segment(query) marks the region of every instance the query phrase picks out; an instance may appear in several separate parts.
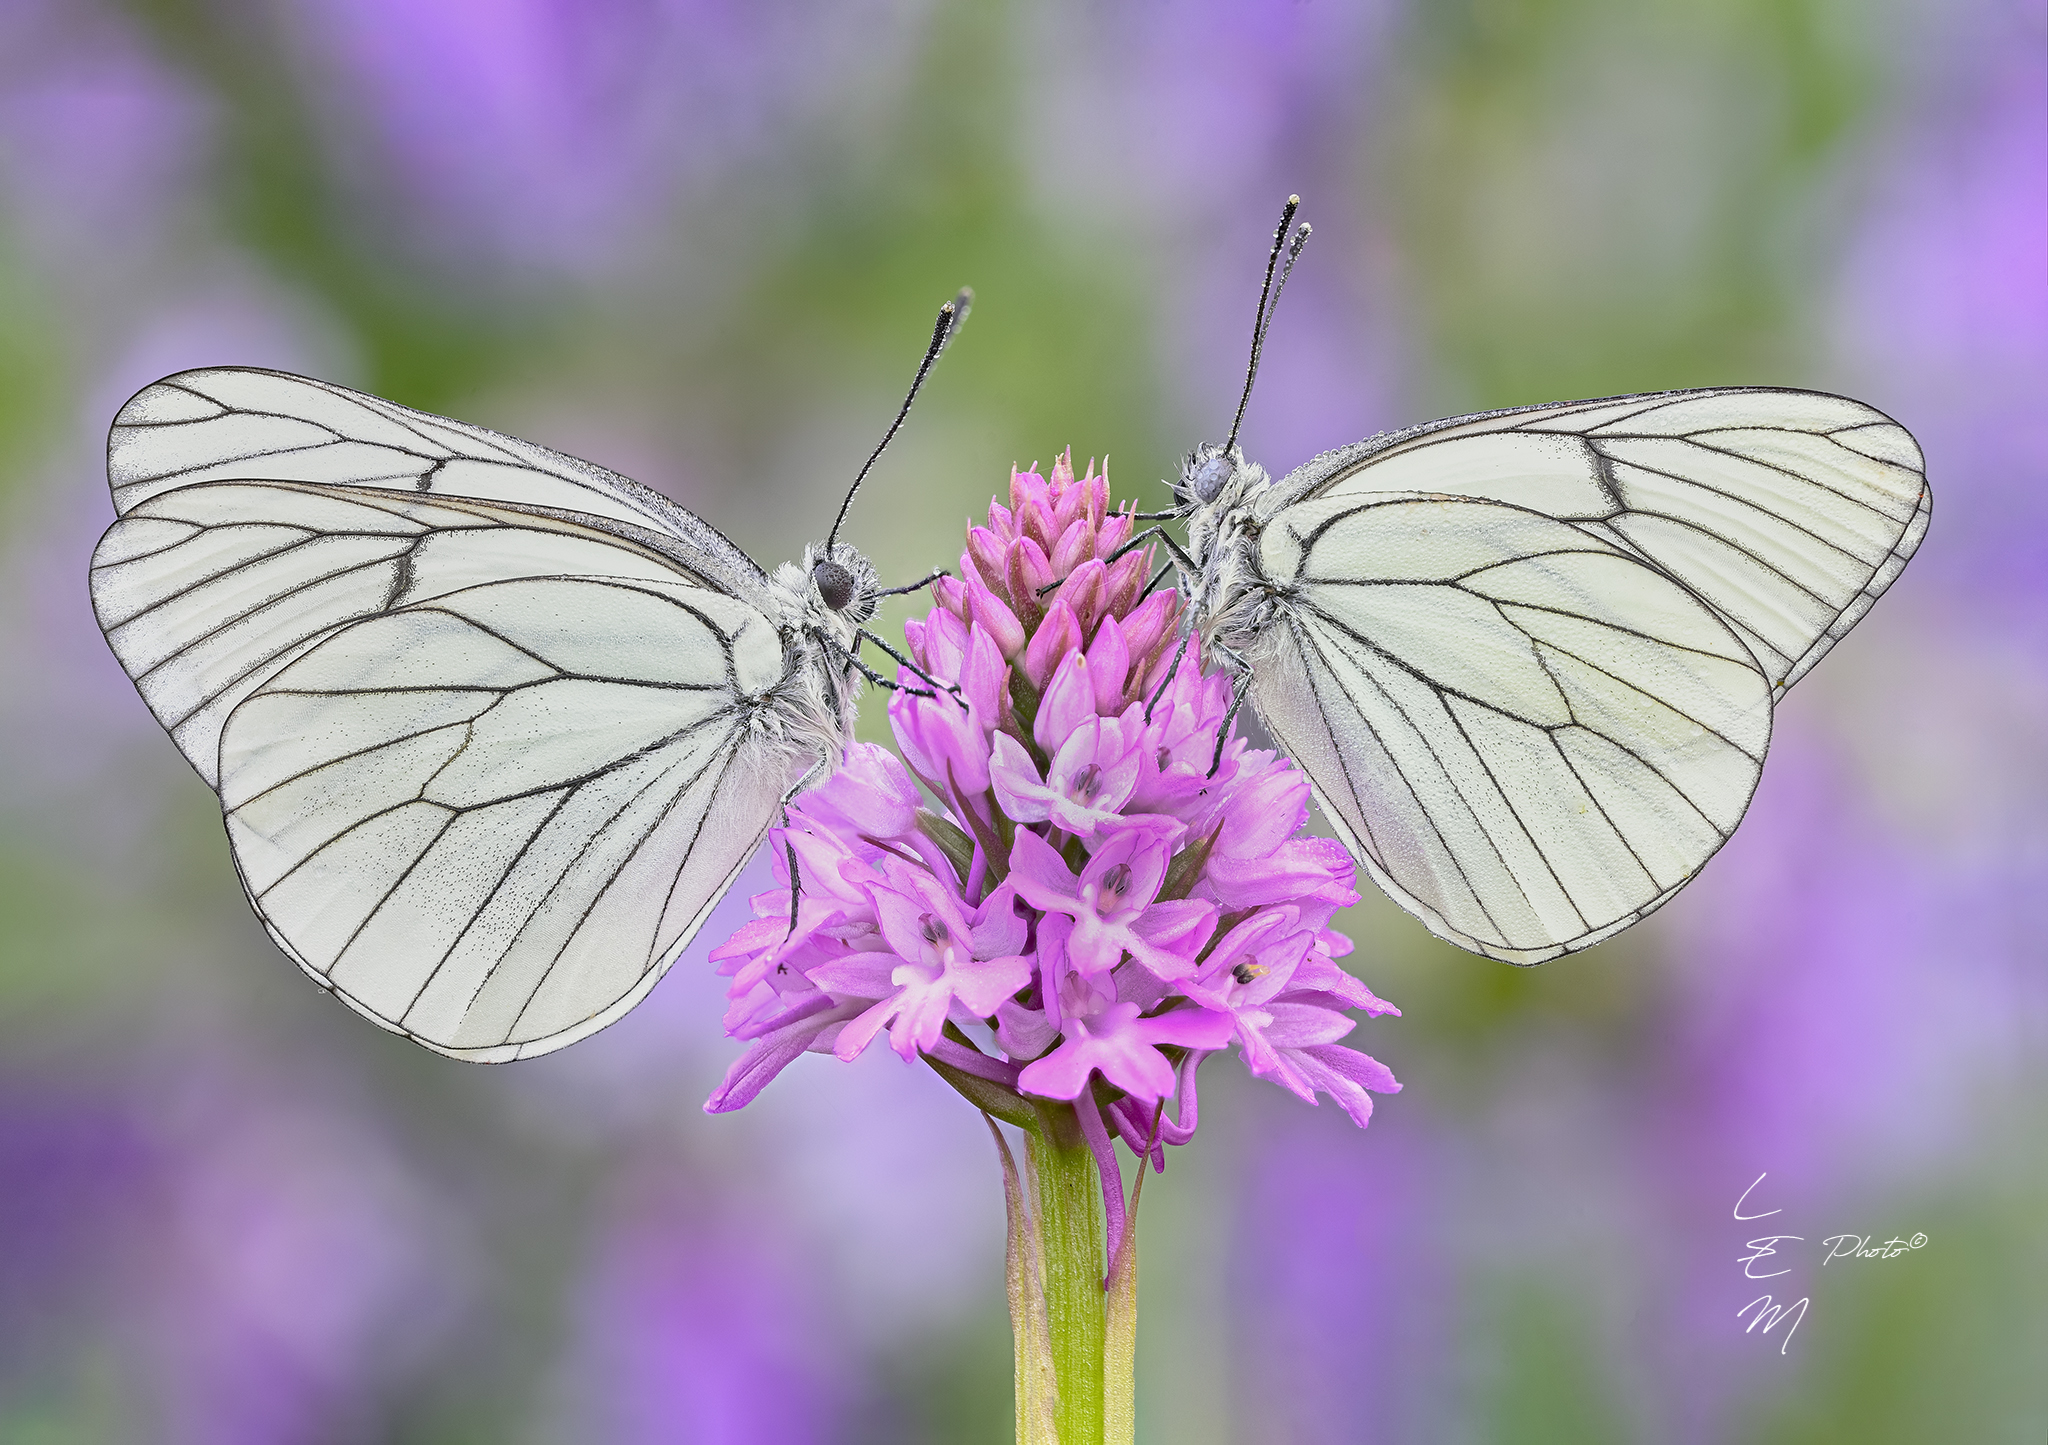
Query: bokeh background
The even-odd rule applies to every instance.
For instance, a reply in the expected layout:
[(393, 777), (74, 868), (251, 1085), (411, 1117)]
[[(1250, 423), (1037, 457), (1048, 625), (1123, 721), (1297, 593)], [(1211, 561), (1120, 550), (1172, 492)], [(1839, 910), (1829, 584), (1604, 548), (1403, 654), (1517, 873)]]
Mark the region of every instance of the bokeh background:
[[(85, 560), (105, 523), (104, 427), (129, 392), (179, 367), (236, 362), (308, 372), (579, 453), (666, 490), (771, 562), (814, 537), (898, 401), (938, 301), (972, 282), (976, 312), (856, 509), (849, 536), (900, 580), (946, 558), (1012, 463), (1105, 453), (1120, 490), (1156, 504), (1179, 452), (1228, 426), (1266, 237), (1290, 189), (1317, 227), (1278, 322), (1245, 440), (1276, 474), (1328, 446), (1456, 410), (1669, 387), (1748, 381), (1847, 391), (1904, 420), (1924, 442), (1937, 499), (1930, 540), (1885, 601), (1787, 702), (1749, 822), (1688, 893), (1618, 942), (1529, 972), (1457, 954), (1382, 901), (1355, 910), (1353, 968), (1407, 1012), (1353, 1036), (1406, 1082), (1367, 1130), (1216, 1066), (1200, 1137), (1147, 1192), (1140, 1433), (1149, 1442), (2030, 1442), (2048, 1427), (2048, 342), (2041, 0), (1372, 0), (1368, 2), (792, 0), (4, 0), (0, 31), (0, 1438), (10, 1442), (999, 1442), (1010, 1437), (998, 1174), (982, 1124), (955, 1095), (889, 1056), (803, 1060), (740, 1116), (698, 1110), (731, 1057), (701, 939), (639, 1011), (561, 1056), (497, 1069), (450, 1063), (370, 1027), (311, 988), (267, 942), (238, 895), (213, 800), (156, 729), (94, 629)], [(1763, 1290), (1812, 1302), (1794, 1337), (1745, 1335), (1735, 1313)], [(1823, 1236), (1922, 1234), (1901, 1258), (1820, 1264)], [(1797, 1233), (1767, 1285), (1743, 1279), (1743, 1240)]]

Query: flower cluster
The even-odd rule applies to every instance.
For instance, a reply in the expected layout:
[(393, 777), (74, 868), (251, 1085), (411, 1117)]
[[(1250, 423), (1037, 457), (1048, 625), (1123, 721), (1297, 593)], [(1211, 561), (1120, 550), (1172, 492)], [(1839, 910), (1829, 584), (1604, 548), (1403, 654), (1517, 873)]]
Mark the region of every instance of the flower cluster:
[[(1145, 592), (1150, 549), (1115, 554), (1132, 536), (1132, 514), (1109, 511), (1106, 475), (1077, 477), (1064, 457), (1049, 475), (1013, 474), (1008, 507), (992, 501), (988, 526), (971, 528), (960, 579), (941, 578), (931, 614), (905, 628), (910, 651), (925, 675), (958, 690), (934, 693), (906, 668), (888, 710), (903, 762), (875, 745), (853, 744), (833, 779), (799, 799), (771, 843), (783, 886), (753, 898), (756, 917), (711, 956), (731, 982), (727, 1032), (752, 1044), (705, 1107), (715, 1113), (741, 1107), (802, 1051), (854, 1058), (884, 1032), (898, 1054), (1010, 1094), (1077, 1102), (1084, 1127), (1101, 1118), (1140, 1155), (1191, 1138), (1199, 1118), (1194, 1075), (1205, 1055), (1234, 1044), (1249, 1069), (1311, 1101), (1326, 1091), (1362, 1126), (1371, 1116), (1370, 1094), (1399, 1088), (1385, 1066), (1336, 1042), (1355, 1027), (1345, 1009), (1397, 1013), (1336, 964), (1351, 944), (1327, 926), (1336, 911), (1356, 901), (1353, 864), (1338, 843), (1295, 836), (1306, 822), (1309, 783), (1288, 761), (1235, 735), (1229, 677), (1202, 675), (1196, 648), (1181, 646), (1177, 595)], [(787, 858), (799, 878), (793, 922)], [(1178, 1118), (1164, 1117), (1163, 1100), (1178, 1093)]]

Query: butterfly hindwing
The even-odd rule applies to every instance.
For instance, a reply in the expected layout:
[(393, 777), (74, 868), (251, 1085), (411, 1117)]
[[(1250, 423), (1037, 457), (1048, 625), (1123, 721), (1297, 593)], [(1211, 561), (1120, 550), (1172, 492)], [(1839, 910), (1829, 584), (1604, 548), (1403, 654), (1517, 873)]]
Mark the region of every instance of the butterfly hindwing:
[(787, 778), (747, 754), (744, 696), (780, 664), (780, 642), (751, 609), (703, 588), (594, 578), (540, 578), (486, 583), (338, 630), (255, 690), (230, 716), (220, 744), (221, 796), (239, 871), (259, 914), (305, 969), (364, 1013), (445, 1053), (487, 1061), (549, 1051), (599, 1028), (642, 995), (695, 929), (772, 821)]
[(1770, 733), (1769, 685), (1732, 629), (1679, 584), (1618, 546), (1530, 509), (1467, 499), (1359, 494), (1297, 504), (1270, 521), (1260, 541), (1263, 572), (1289, 600), (1253, 661), (1251, 698), (1277, 739), (1312, 778), (1325, 811), (1378, 881), (1441, 936), (1489, 956), (1529, 964), (1599, 941), (1669, 898), (1734, 830), (1754, 788)]

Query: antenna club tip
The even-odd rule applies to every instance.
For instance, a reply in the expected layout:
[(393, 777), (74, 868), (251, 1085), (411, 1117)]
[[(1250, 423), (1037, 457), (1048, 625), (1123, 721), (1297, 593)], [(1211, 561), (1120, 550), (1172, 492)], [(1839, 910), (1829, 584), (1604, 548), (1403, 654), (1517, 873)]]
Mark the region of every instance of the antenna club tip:
[(1290, 194), (1286, 203), (1290, 208), (1300, 207), (1301, 199), (1298, 194)]

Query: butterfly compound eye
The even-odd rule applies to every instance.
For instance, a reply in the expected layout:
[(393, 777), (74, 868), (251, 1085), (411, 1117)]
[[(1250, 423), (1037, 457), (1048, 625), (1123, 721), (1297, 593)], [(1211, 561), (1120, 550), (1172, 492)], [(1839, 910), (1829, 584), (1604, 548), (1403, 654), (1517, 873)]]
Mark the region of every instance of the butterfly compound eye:
[(1197, 499), (1204, 504), (1214, 502), (1229, 481), (1235, 469), (1231, 458), (1224, 452), (1215, 452), (1207, 456), (1188, 473), (1188, 484)]
[(852, 601), (855, 588), (852, 574), (844, 567), (834, 562), (827, 560), (816, 563), (812, 573), (812, 580), (826, 606), (836, 612), (844, 611)]

